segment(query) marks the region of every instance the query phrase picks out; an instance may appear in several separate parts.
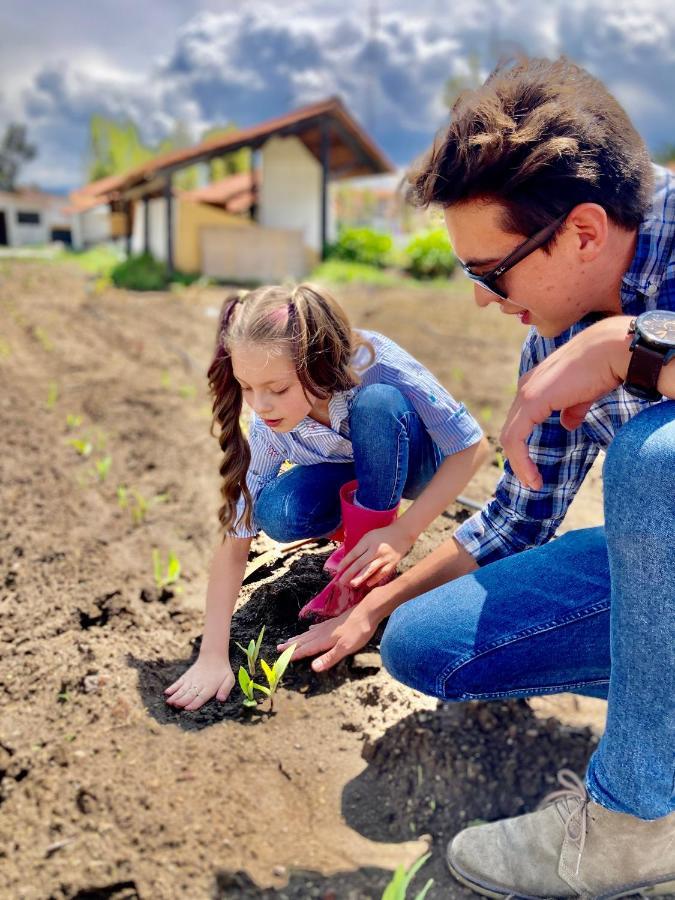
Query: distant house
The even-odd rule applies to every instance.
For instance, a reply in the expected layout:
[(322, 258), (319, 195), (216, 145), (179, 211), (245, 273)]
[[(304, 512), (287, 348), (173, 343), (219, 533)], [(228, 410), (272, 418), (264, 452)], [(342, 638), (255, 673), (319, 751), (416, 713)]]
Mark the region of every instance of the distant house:
[[(256, 125), (205, 141), (189, 148), (161, 155), (121, 175), (91, 183), (70, 196), (73, 207), (82, 206), (81, 218), (98, 208), (107, 208), (110, 237), (124, 235), (129, 253), (147, 251), (173, 268), (199, 272), (226, 280), (278, 280), (302, 277), (322, 255), (335, 230), (330, 198), (330, 184), (350, 177), (393, 173), (392, 165), (338, 99), (331, 98)], [(178, 191), (171, 180), (179, 170), (218, 158), (242, 148), (251, 149), (251, 170), (193, 191)], [(87, 229), (83, 223), (81, 230), (86, 241)]]
[(74, 241), (72, 216), (66, 210), (66, 202), (63, 197), (42, 192), (36, 189), (20, 188), (13, 191), (0, 191), (0, 246), (21, 247), (60, 241), (70, 245)]

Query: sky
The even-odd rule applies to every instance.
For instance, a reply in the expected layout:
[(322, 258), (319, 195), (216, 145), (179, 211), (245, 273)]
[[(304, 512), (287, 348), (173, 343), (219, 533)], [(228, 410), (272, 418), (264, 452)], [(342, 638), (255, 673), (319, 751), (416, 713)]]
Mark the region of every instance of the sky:
[(180, 120), (197, 140), (206, 128), (232, 122), (241, 128), (325, 97), (338, 95), (394, 163), (402, 167), (424, 150), (448, 116), (442, 94), (447, 79), (469, 77), (472, 62), (486, 76), (499, 57), (517, 51), (551, 57), (564, 53), (603, 80), (625, 108), (653, 152), (675, 142), (672, 95), (675, 84), (675, 3), (658, 0), (505, 0), (390, 0), (283, 0), (142, 0), (60, 0), (2, 0), (0, 7), (0, 135), (9, 121), (24, 123), (39, 155), (21, 171), (21, 182), (63, 192), (86, 182), (87, 123), (93, 113), (137, 122), (147, 143), (159, 142)]

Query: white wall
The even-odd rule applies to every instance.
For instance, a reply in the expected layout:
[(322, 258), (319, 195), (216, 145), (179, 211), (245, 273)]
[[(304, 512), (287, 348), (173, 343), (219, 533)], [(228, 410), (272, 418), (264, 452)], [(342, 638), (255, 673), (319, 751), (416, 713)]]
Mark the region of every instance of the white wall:
[[(166, 211), (166, 201), (164, 197), (160, 197), (149, 200), (149, 227), (150, 237), (149, 252), (157, 260), (166, 261), (167, 253), (166, 224), (167, 220)], [(145, 211), (143, 201), (139, 200), (134, 203), (134, 216), (131, 249), (134, 255), (143, 253), (145, 249)], [(174, 257), (176, 252), (176, 241), (177, 219), (179, 212), (179, 204), (174, 197), (172, 222)]]
[(319, 253), (321, 246), (321, 192), (322, 176), (320, 164), (299, 139), (293, 136), (284, 138), (272, 138), (264, 146), (261, 152), (262, 183), (260, 192), (258, 218), (261, 225), (272, 228), (296, 229), (301, 231), (306, 245)]
[(73, 243), (76, 248), (88, 247), (111, 239), (110, 215), (109, 205), (105, 204), (80, 213), (75, 217), (76, 225), (73, 229)]
[[(25, 198), (18, 194), (14, 195), (9, 192), (1, 192), (0, 197), (0, 211), (4, 212), (8, 246), (17, 247), (50, 243), (52, 227), (70, 227), (75, 237), (74, 220), (72, 216), (61, 211), (67, 203), (66, 198), (56, 196), (42, 195), (36, 200)], [(38, 213), (40, 220), (39, 224), (23, 224), (18, 222), (18, 212)]]

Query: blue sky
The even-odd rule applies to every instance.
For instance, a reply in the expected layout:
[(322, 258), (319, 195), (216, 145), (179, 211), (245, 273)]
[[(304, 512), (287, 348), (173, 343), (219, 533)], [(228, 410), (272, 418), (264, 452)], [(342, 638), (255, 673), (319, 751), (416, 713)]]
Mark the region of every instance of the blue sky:
[(178, 118), (198, 137), (206, 127), (230, 121), (243, 126), (337, 93), (395, 163), (402, 166), (423, 150), (447, 117), (442, 101), (446, 79), (466, 75), (468, 58), (476, 59), (485, 75), (502, 53), (518, 48), (530, 54), (553, 56), (563, 52), (604, 80), (625, 107), (653, 151), (675, 140), (672, 97), (675, 84), (675, 4), (654, 0), (528, 0), (463, 0), (462, 4), (438, 0), (351, 0), (312, 2), (297, 0), (222, 0), (218, 3), (193, 0), (61, 0), (3, 0), (0, 15), (0, 129), (11, 120), (24, 122), (39, 150), (38, 158), (23, 170), (22, 180), (61, 191), (84, 182), (88, 119), (93, 112), (138, 121), (148, 142), (165, 136)]

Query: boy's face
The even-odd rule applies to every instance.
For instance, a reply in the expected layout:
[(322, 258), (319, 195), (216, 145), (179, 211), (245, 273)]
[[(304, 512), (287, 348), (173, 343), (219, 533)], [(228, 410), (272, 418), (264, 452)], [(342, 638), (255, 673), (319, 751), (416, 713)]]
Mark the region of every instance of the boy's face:
[(241, 386), (243, 399), (266, 424), (276, 432), (289, 432), (301, 422), (314, 408), (313, 397), (306, 395), (299, 380), (292, 361), (288, 354), (274, 347), (245, 345), (233, 346), (231, 356), (234, 376)]
[[(589, 287), (584, 276), (585, 265), (580, 241), (573, 227), (567, 223), (548, 253), (538, 248), (499, 278), (498, 285), (509, 297), (502, 302), (483, 287), (474, 283), (474, 301), (482, 307), (494, 302), (499, 304), (502, 313), (517, 316), (524, 325), (533, 325), (544, 338), (557, 336), (594, 309), (594, 298), (589, 295)], [(486, 274), (519, 245), (528, 235), (519, 235), (507, 232), (501, 226), (502, 207), (497, 202), (477, 199), (454, 205), (445, 210), (445, 218), (451, 242), (457, 256), (477, 274)]]

